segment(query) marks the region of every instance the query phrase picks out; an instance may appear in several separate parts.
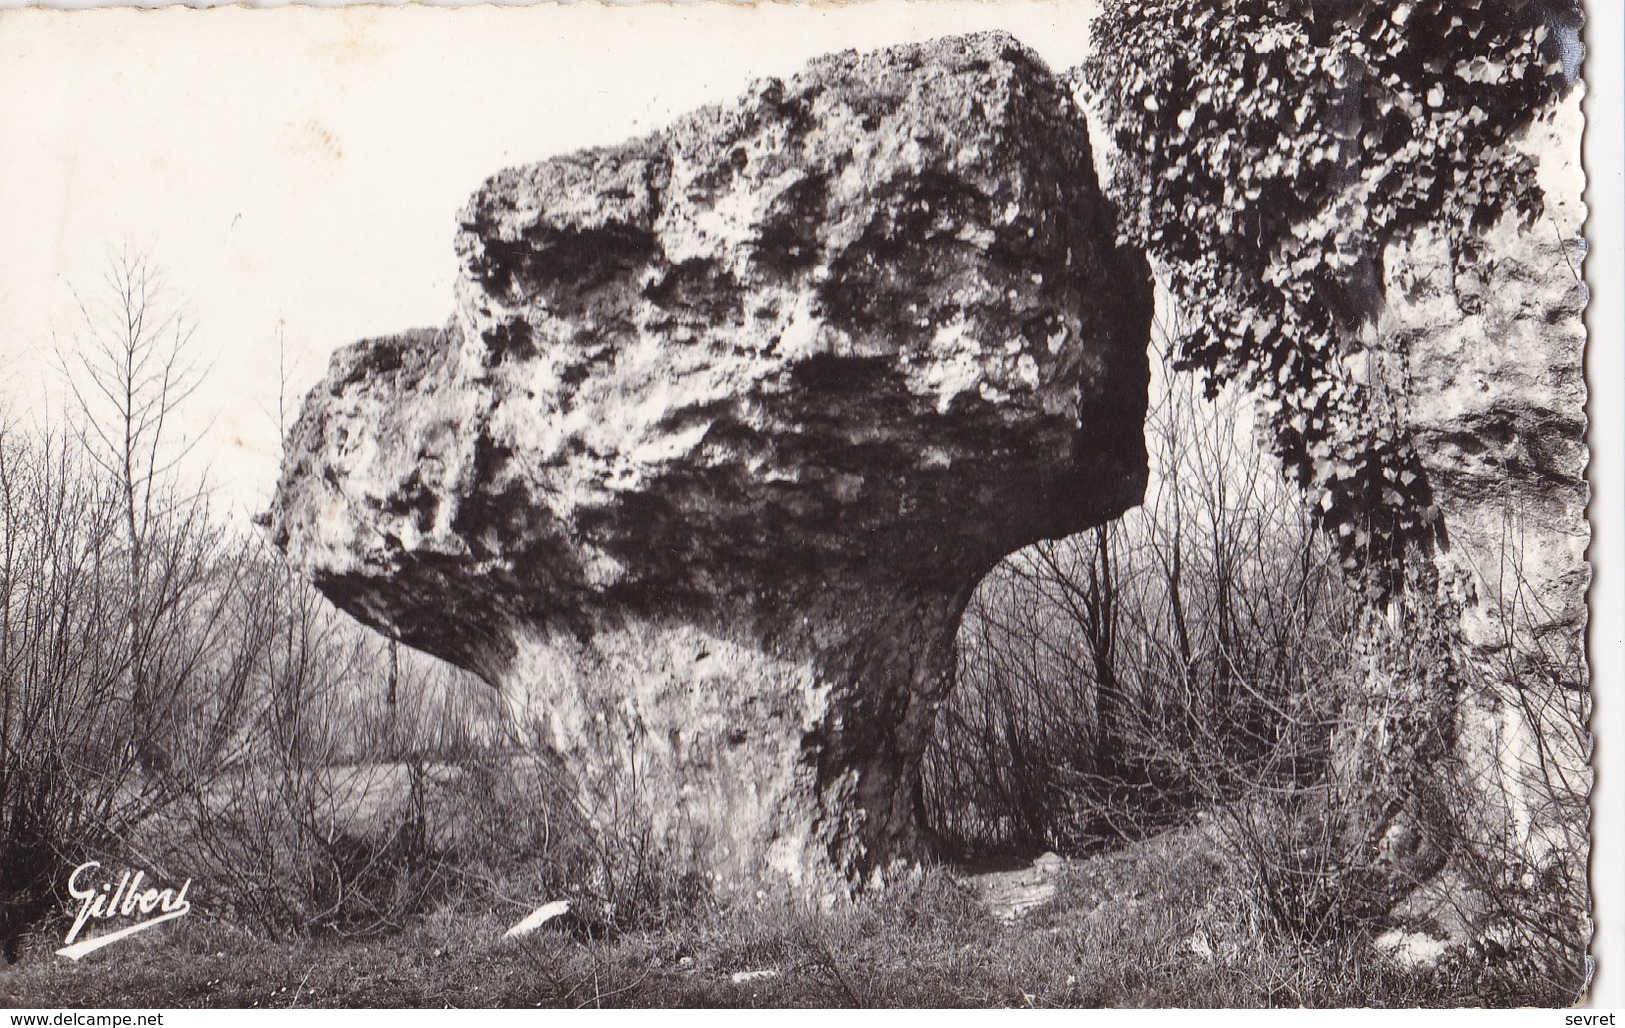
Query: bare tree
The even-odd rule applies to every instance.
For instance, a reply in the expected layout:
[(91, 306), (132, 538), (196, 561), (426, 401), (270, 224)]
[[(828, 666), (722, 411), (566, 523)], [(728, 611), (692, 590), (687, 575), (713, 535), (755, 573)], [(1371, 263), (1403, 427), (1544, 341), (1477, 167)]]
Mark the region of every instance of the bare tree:
[(88, 455), (120, 488), (126, 532), (132, 549), (131, 567), (140, 568), (140, 546), (156, 518), (172, 509), (164, 492), (173, 471), (195, 443), (183, 443), (176, 434), (175, 416), (201, 385), (208, 370), (198, 358), (194, 326), (181, 309), (170, 304), (162, 278), (148, 255), (126, 246), (110, 254), (101, 284), (93, 294), (73, 293), (81, 320), (72, 336), (56, 339), (58, 359), (78, 409), (73, 426)]
[(52, 904), (63, 869), (93, 853), (104, 859), (130, 848), (136, 829), (172, 805), (190, 783), (213, 773), (237, 740), (248, 697), (253, 652), (264, 645), (264, 620), (236, 617), (250, 553), (211, 517), (203, 487), (181, 489), (174, 469), (186, 451), (175, 428), (175, 412), (196, 390), (203, 374), (185, 317), (165, 305), (158, 276), (144, 255), (115, 252), (100, 287), (76, 296), (80, 321), (74, 332), (54, 340), (73, 405), (66, 428), (0, 432), (0, 866), (0, 934), (12, 956), (19, 933)]
[(176, 612), (171, 601), (187, 592), (174, 573), (183, 571), (189, 582), (205, 572), (208, 550), (221, 540), (201, 510), (202, 488), (180, 489), (174, 472), (195, 443), (183, 440), (176, 427), (177, 414), (202, 384), (207, 369), (198, 358), (194, 324), (167, 297), (163, 279), (148, 254), (127, 245), (109, 254), (102, 280), (93, 292), (73, 292), (79, 319), (72, 334), (55, 339), (58, 361), (75, 404), (69, 421), (87, 456), (116, 488), (123, 529), (124, 600), (127, 610), (123, 667), (131, 710), (136, 717), (130, 743), (145, 763), (161, 766), (168, 758), (155, 744), (155, 734), (138, 723), (146, 713), (164, 714), (157, 664), (163, 660), (158, 623)]

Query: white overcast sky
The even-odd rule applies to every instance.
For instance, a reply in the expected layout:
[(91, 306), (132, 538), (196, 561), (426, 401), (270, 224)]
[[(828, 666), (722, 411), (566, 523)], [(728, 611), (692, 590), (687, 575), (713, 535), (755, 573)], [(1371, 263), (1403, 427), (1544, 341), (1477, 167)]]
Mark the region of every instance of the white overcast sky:
[(213, 369), (186, 422), (224, 502), (241, 515), (263, 506), (276, 475), (277, 329), (282, 323), (299, 396), (321, 376), (331, 350), (355, 339), (443, 321), (451, 312), (456, 212), (485, 178), (503, 167), (641, 134), (700, 104), (734, 97), (756, 76), (792, 74), (817, 53), (996, 27), (1006, 27), (1059, 70), (1082, 60), (1092, 2), (904, 3), (886, 2), (848, 6), (731, 8), (718, 5), (436, 9), (425, 8), (0, 11), (0, 400), (32, 418), (56, 404), (52, 337), (72, 334), (75, 314), (71, 290), (93, 291), (110, 249), (126, 242), (150, 253), (179, 304), (192, 316)]

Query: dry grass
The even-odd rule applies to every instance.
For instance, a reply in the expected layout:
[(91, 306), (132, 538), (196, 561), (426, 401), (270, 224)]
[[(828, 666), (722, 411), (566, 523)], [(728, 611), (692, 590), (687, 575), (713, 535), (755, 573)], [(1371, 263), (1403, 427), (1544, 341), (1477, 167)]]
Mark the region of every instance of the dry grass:
[[(52, 955), (60, 925), (49, 925), (32, 939), (22, 961), (0, 978), (0, 1000), (12, 1006), (290, 1007), (864, 1006), (1075, 1007), (1112, 1006), (1434, 1006), (1565, 1003), (1568, 996), (1498, 993), (1489, 970), (1460, 961), (1430, 973), (1401, 971), (1377, 957), (1363, 938), (1308, 948), (1271, 942), (1249, 928), (1244, 890), (1231, 879), (1217, 833), (1200, 824), (1066, 866), (1055, 900), (1012, 925), (993, 920), (958, 873), (941, 868), (924, 871), (877, 895), (822, 910), (818, 904), (777, 895), (697, 908), (659, 927), (595, 937), (583, 931), (547, 930), (522, 942), (501, 939), (504, 928), (526, 911), (517, 904), (480, 909), (447, 905), (392, 936), (359, 940), (335, 936), (273, 943), (196, 915), (73, 964)], [(775, 975), (735, 984), (741, 971), (774, 971)]]

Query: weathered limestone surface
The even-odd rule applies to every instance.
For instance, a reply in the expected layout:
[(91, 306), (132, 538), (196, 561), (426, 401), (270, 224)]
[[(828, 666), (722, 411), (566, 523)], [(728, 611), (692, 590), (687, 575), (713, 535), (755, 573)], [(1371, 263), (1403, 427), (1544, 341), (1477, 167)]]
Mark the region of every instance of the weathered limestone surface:
[(1447, 561), (1467, 590), (1463, 635), (1474, 649), (1496, 652), (1515, 642), (1522, 650), (1549, 645), (1561, 664), (1576, 658), (1587, 616), (1586, 417), (1581, 229), (1585, 218), (1579, 148), (1582, 131), (1578, 98), (1571, 98), (1535, 126), (1523, 146), (1538, 163), (1547, 205), (1546, 217), (1527, 229), (1508, 218), (1484, 239), (1473, 274), (1453, 275), (1441, 244), (1429, 240), (1395, 251), (1389, 258), (1384, 332), (1405, 340), (1404, 392), (1407, 419), (1446, 517), (1451, 542)]
[[(1538, 164), (1548, 216), (1528, 229), (1508, 218), (1484, 239), (1470, 274), (1456, 274), (1442, 241), (1420, 238), (1387, 254), (1386, 305), (1379, 331), (1396, 344), (1381, 374), (1421, 452), (1448, 530), (1449, 544), (1436, 561), (1461, 617), (1454, 627), (1455, 759), (1471, 794), (1460, 798), (1476, 815), (1480, 847), (1491, 859), (1478, 872), (1499, 875), (1502, 896), (1518, 896), (1523, 914), (1534, 917), (1560, 891), (1585, 888), (1587, 823), (1583, 802), (1589, 787), (1585, 637), (1589, 580), (1586, 466), (1585, 291), (1581, 275), (1584, 178), (1580, 162), (1582, 114), (1575, 94), (1532, 127), (1521, 145)], [(1464, 910), (1462, 883), (1449, 873), (1413, 898), (1407, 912), (1429, 929), (1461, 941), (1513, 930), (1489, 910)]]
[(339, 353), (294, 428), (271, 519), (275, 539), (340, 607), (420, 648), (482, 673), (561, 756), (600, 819), (644, 819), (667, 844), (687, 848), (720, 872), (865, 875), (929, 845), (918, 819), (918, 761), (952, 675), (953, 637), (971, 589), (1000, 557), (1032, 541), (1071, 534), (1110, 519), (1141, 499), (1151, 288), (1145, 260), (1116, 248), (1111, 214), (1098, 192), (1084, 120), (1061, 83), (1014, 39), (990, 34), (818, 59), (791, 81), (762, 80), (735, 104), (703, 109), (648, 137), (501, 172), (476, 193), (462, 216), (457, 312), (447, 327), (361, 342)]

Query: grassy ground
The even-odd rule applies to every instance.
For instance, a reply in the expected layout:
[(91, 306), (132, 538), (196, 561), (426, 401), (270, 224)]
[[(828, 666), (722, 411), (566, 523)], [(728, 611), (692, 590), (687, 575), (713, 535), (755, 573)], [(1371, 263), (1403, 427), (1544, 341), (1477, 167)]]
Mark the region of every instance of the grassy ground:
[[(269, 942), (194, 915), (97, 952), (77, 964), (53, 955), (61, 929), (37, 937), (19, 964), (0, 970), (0, 1003), (24, 1007), (283, 1007), (766, 1006), (1215, 1006), (1476, 1005), (1491, 1001), (1465, 966), (1426, 974), (1404, 972), (1383, 963), (1360, 941), (1313, 950), (1262, 942), (1253, 935), (1208, 833), (1192, 828), (1065, 866), (1055, 899), (1012, 924), (993, 919), (961, 877), (946, 869), (929, 870), (878, 895), (826, 910), (782, 897), (700, 908), (668, 926), (601, 939), (547, 928), (523, 942), (500, 938), (507, 925), (524, 912), (441, 909), (398, 935), (364, 940), (326, 939)], [(737, 983), (736, 973), (774, 972)]]

